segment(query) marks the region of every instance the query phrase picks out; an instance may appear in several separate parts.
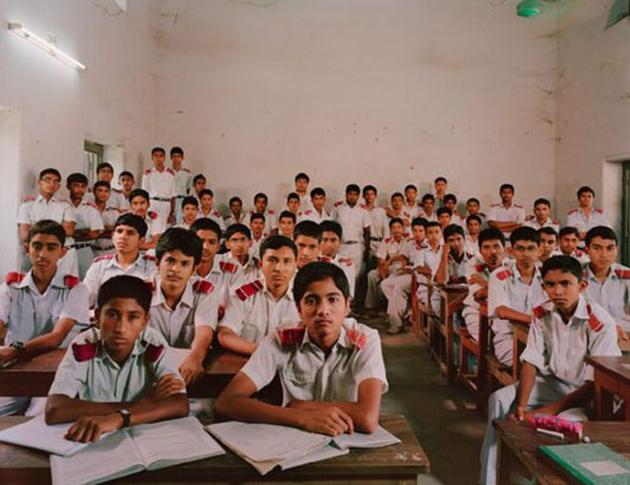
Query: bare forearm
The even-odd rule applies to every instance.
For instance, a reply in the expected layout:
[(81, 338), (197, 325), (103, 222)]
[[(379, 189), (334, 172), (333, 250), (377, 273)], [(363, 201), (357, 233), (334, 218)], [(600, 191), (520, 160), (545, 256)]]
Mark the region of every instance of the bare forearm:
[(438, 284), (443, 285), (447, 283), (448, 277), (448, 255), (446, 252), (446, 257), (442, 257), (439, 264), (434, 277), (434, 281)]
[(351, 418), (355, 426), (355, 430), (364, 433), (373, 433), (378, 425), (379, 411), (379, 407), (369, 406), (360, 402), (338, 401), (325, 402), (317, 401), (304, 401), (300, 404), (307, 409), (315, 409), (323, 407), (336, 407), (348, 414)]
[(521, 323), (530, 324), (531, 322), (531, 315), (517, 311), (505, 306), (499, 306), (495, 312), (497, 317), (502, 319), (511, 320)]
[(245, 422), (261, 422), (273, 424), (287, 425), (297, 427), (303, 427), (302, 416), (304, 414), (302, 410), (274, 405), (266, 403), (247, 397), (227, 397), (221, 396), (217, 401), (215, 407), (215, 411), (219, 416)]
[(46, 405), (45, 418), (47, 424), (52, 424), (75, 421), (81, 417), (85, 416), (106, 415), (128, 407), (129, 404), (120, 402), (116, 403), (108, 403), (94, 402), (71, 398), (64, 395), (56, 394), (48, 397)]
[(524, 362), (521, 369), (520, 378), (518, 399), (517, 404), (522, 407), (527, 407), (531, 391), (534, 385), (537, 373), (536, 367), (527, 362)]
[(593, 397), (593, 383), (588, 381), (587, 382), (572, 392), (561, 398), (561, 399), (539, 409), (537, 411), (552, 414), (558, 414), (567, 409), (578, 407), (584, 407), (589, 404)]
[(229, 350), (246, 355), (250, 355), (257, 349), (257, 344), (249, 342), (238, 336), (232, 332), (220, 331), (218, 335), (218, 340), (221, 346), (226, 349)]
[(213, 335), (213, 331), (211, 327), (207, 326), (201, 326), (196, 328), (194, 337), (193, 341), (191, 345), (191, 351), (190, 353), (193, 358), (198, 359), (199, 362), (203, 362), (206, 356), (212, 342)]

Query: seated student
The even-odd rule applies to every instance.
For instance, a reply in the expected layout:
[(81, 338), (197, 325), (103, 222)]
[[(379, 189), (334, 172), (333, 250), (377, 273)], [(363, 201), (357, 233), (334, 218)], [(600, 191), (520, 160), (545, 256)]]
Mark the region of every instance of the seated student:
[(390, 276), (399, 276), (408, 262), (402, 251), (406, 241), (403, 222), (400, 218), (392, 218), (389, 222), (390, 236), (384, 239), (380, 244), (377, 253), (378, 263), (378, 267), (368, 272), (367, 279), (368, 286), (365, 301), (365, 309), (374, 310), (378, 308), (381, 297), (381, 282), (385, 280)]
[(400, 219), (403, 223), (405, 228), (410, 227), (412, 218), (411, 214), (408, 212), (404, 206), (404, 197), (400, 192), (396, 192), (391, 195), (390, 200), (390, 207), (386, 208), (386, 213), (389, 219), (389, 222), (394, 219)]
[(539, 264), (544, 263), (548, 259), (553, 256), (561, 254), (558, 248), (558, 234), (553, 227), (546, 226), (538, 229), (538, 231), (540, 238), (540, 245)]
[(71, 205), (75, 213), (76, 221), (73, 236), (75, 242), (72, 247), (76, 250), (78, 265), (78, 276), (81, 281), (94, 258), (93, 246), (99, 235), (104, 229), (103, 220), (96, 205), (92, 202), (83, 201), (83, 199), (87, 191), (88, 179), (83, 173), (72, 173), (67, 178), (67, 187), (70, 197)]
[(251, 215), (249, 219), (250, 221), (249, 225), (251, 232), (252, 240), (252, 244), (250, 250), (250, 256), (258, 256), (259, 252), (260, 246), (265, 239), (270, 235), (264, 232), (265, 226), (265, 216), (256, 213)]
[(387, 300), (387, 311), (389, 322), (389, 327), (386, 331), (390, 334), (397, 334), (401, 332), (403, 328), (403, 319), (407, 312), (407, 308), (411, 289), (414, 265), (418, 260), (421, 251), (427, 248), (428, 244), (426, 240), (426, 228), (427, 222), (425, 219), (417, 217), (412, 222), (412, 236), (406, 240), (401, 251), (406, 260), (406, 264), (399, 275), (390, 275), (381, 282), (381, 289)]
[[(96, 178), (97, 182), (106, 182), (111, 188), (114, 174), (114, 168), (109, 162), (102, 162), (97, 165), (96, 170)], [(120, 191), (110, 191), (108, 204), (118, 209), (124, 209), (126, 206), (125, 202), (123, 201), (124, 197)], [(82, 196), (82, 200), (85, 202), (94, 203), (94, 194), (87, 190)]]
[(466, 202), (466, 208), (467, 210), (466, 217), (473, 215), (475, 215), (481, 218), (482, 229), (485, 229), (487, 225), (486, 222), (486, 215), (480, 211), (480, 203), (478, 199), (474, 197), (469, 197)]
[(532, 309), (546, 300), (541, 283), (540, 273), (536, 265), (540, 249), (540, 236), (535, 229), (528, 227), (520, 227), (511, 232), (510, 240), (513, 262), (507, 261), (500, 267), (493, 271), (490, 276), (488, 292), (488, 315), (491, 319), (491, 324), (494, 335), (493, 343), (495, 356), (503, 365), (512, 366), (513, 360), (513, 328), (510, 321), (514, 321), (529, 324), (532, 319)]
[(181, 222), (174, 227), (176, 227), (185, 229), (189, 230), (191, 226), (197, 219), (198, 212), (199, 208), (199, 204), (198, 200), (194, 197), (190, 196), (186, 196), (181, 199), (181, 212), (180, 217), (182, 222)]
[(97, 312), (98, 327), (92, 328), (76, 337), (59, 365), (48, 395), (45, 418), (48, 424), (76, 421), (68, 430), (65, 437), (73, 441), (90, 442), (98, 440), (103, 433), (111, 432), (127, 426), (186, 416), (189, 409), (184, 384), (169, 354), (167, 342), (159, 333), (148, 327), (151, 291), (144, 281), (131, 276), (122, 275), (109, 279), (99, 290)]
[(478, 237), (481, 231), (482, 227), (482, 220), (480, 216), (476, 215), (470, 215), (465, 219), (466, 229), (466, 235), (464, 245), (465, 252), (472, 254), (479, 254), (479, 250)]
[(243, 211), (243, 207), (242, 198), (234, 196), (229, 199), (229, 214), (225, 218), (225, 222), (226, 226), (236, 223), (244, 224), (246, 220), (246, 215)]
[(465, 325), (473, 340), (478, 341), (479, 335), (480, 303), (487, 302), (488, 294), (488, 284), (491, 273), (501, 266), (503, 262), (505, 247), (505, 239), (503, 233), (497, 229), (489, 228), (482, 230), (478, 238), (479, 250), (478, 255), (470, 261), (467, 277), (467, 281), (469, 285), (468, 294), (464, 301), (464, 307), (462, 311), (462, 315)]
[(317, 261), (319, 256), (321, 237), (321, 231), (320, 226), (318, 223), (311, 221), (303, 221), (296, 225), (293, 239), (297, 248), (297, 268), (300, 269), (310, 263)]
[(249, 211), (250, 218), (255, 212), (265, 217), (265, 232), (268, 234), (274, 234), (277, 229), (278, 223), (276, 219), (276, 214), (274, 210), (268, 208), (268, 196), (264, 193), (260, 192), (255, 194), (253, 202), (254, 202), (254, 208)]
[(578, 248), (579, 243), (580, 245), (579, 230), (573, 226), (566, 226), (561, 228), (559, 234), (559, 249), (562, 255), (570, 256), (573, 257), (583, 264), (588, 263), (588, 254)]
[[(426, 233), (427, 247), (418, 253), (415, 261), (411, 261), (415, 273), (419, 274), (418, 281), (426, 283), (432, 281), (438, 268), (440, 262), (443, 249), (443, 233), (441, 225), (433, 220), (426, 223)], [(418, 286), (418, 296), (421, 302), (425, 304), (428, 302), (427, 297), (427, 291), (426, 284)]]
[(476, 253), (466, 253), (464, 249), (464, 231), (461, 225), (452, 224), (443, 229), (443, 235), (444, 243), (439, 263), (434, 276), (434, 280), (438, 285), (455, 284), (465, 284), (467, 276), (467, 268), (470, 262), (474, 257)]
[[(350, 310), (348, 282), (342, 270), (333, 264), (317, 262), (300, 269), (292, 291), (300, 313), (300, 323), (288, 324), (297, 326), (277, 329), (263, 341), (247, 363), (224, 390), (216, 402), (214, 411), (219, 415), (241, 421), (283, 424), (333, 436), (355, 431), (367, 433), (374, 432), (378, 426), (381, 396), (388, 388), (379, 336), (377, 331), (346, 317)], [(251, 396), (271, 381), (278, 373), (283, 390), (282, 406), (272, 405), (255, 399)]]
[(202, 174), (198, 174), (193, 177), (192, 187), (189, 191), (190, 194), (198, 199), (199, 203), (201, 203), (200, 198), (200, 192), (206, 188), (206, 182), (207, 184), (206, 177)]
[(140, 249), (141, 243), (147, 231), (147, 225), (141, 217), (130, 213), (125, 213), (118, 218), (114, 226), (112, 237), (115, 252), (105, 254), (95, 258), (92, 264), (86, 273), (84, 283), (88, 289), (91, 307), (95, 304), (99, 288), (106, 281), (114, 276), (123, 274), (140, 278), (146, 281), (152, 281), (155, 271), (155, 258), (146, 254), (141, 254)]
[(589, 303), (583, 294), (586, 285), (580, 264), (572, 258), (565, 256), (554, 256), (544, 263), (542, 269), (543, 284), (549, 302), (535, 308), (526, 347), (520, 358), (522, 365), (519, 384), (505, 387), (491, 394), (488, 405), (488, 423), (481, 453), (481, 483), (493, 485), (496, 481), (496, 438), (492, 421), (511, 415), (514, 420), (525, 421), (535, 414), (558, 415), (567, 419), (579, 421), (587, 419), (585, 410), (593, 400), (593, 368), (585, 363), (586, 356), (620, 356), (614, 322), (605, 309), (594, 303)]
[(281, 211), (278, 221), (278, 226), (277, 228), (278, 234), (292, 239), (294, 238), (294, 232), (297, 220), (296, 215), (289, 211)]
[(157, 241), (166, 228), (160, 221), (156, 212), (149, 210), (150, 204), (149, 193), (142, 189), (135, 189), (129, 194), (130, 213), (140, 217), (145, 222), (146, 228), (145, 234), (140, 242), (140, 250), (145, 251), (154, 249)]
[(135, 184), (135, 180), (134, 176), (131, 172), (127, 171), (122, 171), (118, 177), (118, 181), (121, 189), (117, 189), (112, 187), (112, 191), (120, 194), (119, 205), (118, 209), (123, 212), (129, 210), (129, 195), (134, 188)]
[[(376, 187), (372, 185), (365, 185), (362, 190), (362, 195), (365, 203), (361, 205), (368, 213), (368, 217), (370, 221), (370, 239), (368, 257), (366, 262), (368, 271), (377, 267), (377, 253), (379, 244), (387, 236), (389, 231), (388, 222), (388, 218), (384, 209), (376, 204), (376, 200), (378, 192)], [(354, 282), (350, 282), (351, 290), (351, 294), (354, 295)]]
[(338, 254), (341, 246), (341, 242), (343, 238), (343, 231), (341, 225), (334, 221), (325, 221), (320, 224), (321, 240), (319, 261), (333, 263), (342, 269), (348, 279), (350, 290), (350, 297), (354, 299), (354, 288), (356, 274), (353, 259), (348, 257), (343, 257)]
[(412, 184), (407, 184), (404, 189), (404, 196), (405, 196), (403, 208), (406, 213), (409, 214), (410, 218), (413, 219), (419, 214), (420, 208), (417, 202), (417, 196), (418, 192), (416, 186)]
[(295, 187), (294, 185), (295, 191), (299, 197), (300, 201), (299, 205), (302, 211), (312, 208), (312, 197), (309, 196), (308, 186), (310, 182), (310, 177), (305, 173), (301, 172), (296, 175), (294, 179)]
[(422, 198), (421, 205), (421, 210), (418, 215), (428, 221), (433, 221), (437, 222), (437, 214), (435, 210), (435, 197), (431, 194), (426, 193)]
[(443, 231), (449, 224), (450, 226), (452, 219), (452, 210), (446, 207), (442, 207), (437, 210), (437, 220)]
[(546, 227), (552, 227), (556, 232), (560, 230), (560, 226), (558, 222), (551, 219), (550, 215), (551, 211), (551, 204), (547, 198), (539, 198), (535, 200), (533, 209), (534, 215), (527, 216), (523, 225), (524, 226), (531, 227), (537, 230)]
[(610, 228), (606, 226), (597, 226), (587, 231), (585, 240), (586, 248), (590, 261), (584, 265), (586, 287), (585, 294), (589, 301), (594, 302), (602, 306), (616, 321), (620, 336), (624, 340), (630, 339), (627, 335), (630, 331), (630, 269), (616, 262), (618, 253), (617, 238), (616, 233)]
[(199, 194), (199, 201), (200, 199), (199, 209), (197, 214), (197, 218), (208, 218), (214, 220), (218, 223), (222, 230), (225, 230), (226, 226), (221, 213), (217, 210), (213, 209), (214, 198), (214, 194), (212, 190), (208, 189), (202, 189)]
[(446, 178), (442, 176), (438, 176), (434, 181), (435, 197), (435, 201), (437, 208), (444, 207), (444, 198), (447, 192), (448, 188), (448, 182)]
[(464, 227), (465, 223), (463, 218), (459, 214), (457, 211), (457, 197), (453, 194), (449, 193), (444, 196), (444, 203), (443, 207), (445, 207), (451, 210), (451, 224), (455, 224)]
[[(75, 276), (62, 273), (57, 264), (66, 251), (64, 245), (66, 236), (63, 226), (51, 220), (42, 220), (30, 226), (27, 238), (28, 246), (28, 255), (33, 267), (27, 274), (16, 272), (9, 273), (0, 288), (0, 332), (4, 337), (4, 346), (0, 347), (0, 366), (5, 367), (53, 349), (68, 342), (81, 328), (89, 324), (88, 290)], [(29, 398), (6, 397), (0, 399), (0, 416), (24, 412), (31, 402)], [(41, 411), (34, 400), (26, 414), (33, 415)]]
[(493, 227), (502, 231), (507, 239), (511, 232), (522, 225), (525, 220), (525, 213), (523, 207), (512, 202), (515, 190), (513, 185), (507, 183), (500, 186), (500, 191), (501, 203), (492, 204), (488, 213), (488, 222), (489, 227)]
[(320, 223), (326, 220), (330, 220), (330, 215), (325, 211), (326, 195), (324, 189), (320, 187), (316, 187), (311, 192), (311, 207), (299, 212), (298, 217), (298, 222), (309, 220), (319, 224)]
[(300, 211), (300, 197), (296, 192), (292, 192), (288, 194), (287, 199), (286, 210), (296, 215), (296, 218)]
[(595, 193), (593, 189), (587, 186), (581, 186), (577, 192), (577, 196), (579, 204), (579, 208), (574, 209), (568, 212), (566, 225), (578, 228), (578, 235), (580, 240), (584, 240), (588, 230), (595, 227), (600, 226), (612, 227), (602, 209), (598, 208), (593, 208)]
[(289, 289), (296, 270), (297, 249), (293, 241), (283, 236), (271, 236), (263, 242), (260, 251), (262, 278), (230, 289), (230, 301), (224, 317), (219, 326), (218, 341), (223, 348), (246, 355), (253, 353), (265, 336), (273, 334), (277, 326), (286, 320), (294, 320), (298, 318), (296, 306)]
[(220, 268), (224, 272), (233, 273), (232, 265), (236, 267), (236, 271), (231, 278), (230, 286), (237, 284), (242, 284), (256, 280), (260, 278), (260, 259), (256, 256), (250, 256), (249, 252), (251, 245), (251, 233), (248, 227), (243, 224), (233, 224), (228, 227), (224, 233), (225, 245), (229, 252), (215, 256), (218, 258)]
[(99, 181), (94, 184), (92, 192), (94, 197), (94, 203), (102, 221), (103, 227), (93, 244), (93, 248), (94, 256), (97, 257), (114, 249), (111, 238), (111, 234), (117, 219), (121, 214), (121, 210), (109, 205), (108, 201), (111, 190), (109, 183), (104, 181)]
[(160, 238), (156, 247), (156, 256), (158, 264), (158, 270), (151, 304), (149, 326), (159, 332), (171, 347), (192, 349), (179, 367), (179, 371), (187, 385), (194, 382), (204, 373), (203, 362), (211, 346), (214, 331), (217, 327), (219, 296), (212, 284), (205, 280), (197, 280), (192, 278), (201, 259), (203, 241), (193, 232), (182, 228), (170, 228)]

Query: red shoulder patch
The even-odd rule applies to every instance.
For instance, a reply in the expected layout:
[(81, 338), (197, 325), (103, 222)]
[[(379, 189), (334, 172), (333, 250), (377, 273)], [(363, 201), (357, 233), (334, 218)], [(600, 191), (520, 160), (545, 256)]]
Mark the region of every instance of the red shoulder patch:
[(485, 265), (483, 264), (478, 264), (474, 266), (475, 271), (481, 273), (479, 272), (483, 272), (485, 268)]
[(25, 196), (24, 198), (23, 196), (22, 202), (28, 202), (35, 201), (36, 199), (36, 197), (34, 196)]
[(338, 207), (342, 205), (343, 205), (343, 201), (341, 200), (338, 201), (334, 203), (334, 207)]
[(204, 280), (198, 280), (193, 284), (193, 288), (195, 292), (205, 294), (210, 294), (214, 290), (214, 286), (210, 281)]
[(535, 307), (532, 312), (535, 317), (539, 319), (543, 318), (548, 312), (542, 305)]
[(215, 217), (220, 217), (221, 219), (222, 215), (218, 210), (217, 212), (217, 210), (213, 210), (212, 213)]
[(556, 225), (560, 225), (560, 222), (557, 220), (552, 220), (552, 224)]
[(263, 288), (263, 283), (259, 280), (255, 280), (242, 286), (235, 290), (238, 297), (241, 301), (245, 301), (248, 298), (254, 295), (258, 292)]
[(339, 262), (347, 266), (351, 266), (353, 263), (353, 259), (351, 258), (343, 258), (343, 257), (339, 259)]
[(71, 289), (75, 287), (79, 284), (80, 280), (76, 276), (72, 275), (65, 275), (64, 279), (64, 283), (67, 288)]
[(278, 330), (278, 335), (280, 342), (282, 346), (286, 346), (297, 345), (303, 340), (304, 334), (306, 330), (304, 326), (300, 326), (300, 327)]
[(318, 259), (319, 259), (320, 262), (323, 262), (332, 263), (332, 258), (331, 258), (328, 256), (324, 256), (320, 255)]
[(75, 360), (79, 362), (90, 360), (96, 356), (97, 350), (97, 343), (89, 342), (84, 344), (72, 343), (72, 349)]
[(26, 276), (26, 274), (25, 273), (15, 272), (10, 272), (6, 275), (5, 282), (8, 286), (9, 285), (17, 283), (21, 283)]
[(187, 168), (181, 168), (181, 170), (186, 172), (191, 173), (191, 171)]
[(238, 269), (237, 265), (233, 263), (225, 261), (222, 261), (218, 263), (221, 270), (222, 271), (228, 273), (235, 273)]
[(156, 261), (156, 260), (155, 256), (148, 254), (145, 253), (143, 256), (143, 259), (146, 260), (152, 261)]
[(355, 329), (351, 329), (346, 331), (346, 335), (347, 335), (351, 343), (360, 350), (360, 349), (364, 348), (367, 343), (368, 338), (367, 335)]
[(166, 171), (172, 175), (175, 175), (175, 172), (171, 169), (173, 168), (167, 168)]
[(275, 214), (275, 211), (272, 209), (268, 209), (267, 212), (268, 214), (273, 215)]
[(600, 214), (603, 214), (603, 209), (599, 208), (598, 208), (593, 211)]
[(305, 215), (309, 215), (313, 213), (314, 212), (310, 209), (308, 209), (304, 211), (303, 214)]
[(502, 281), (506, 280), (507, 278), (512, 276), (514, 274), (508, 269), (501, 271), (496, 274), (497, 278)]
[(143, 171), (144, 175), (149, 175), (151, 172), (151, 168), (148, 168)]
[(386, 243), (388, 243), (392, 242), (393, 238), (391, 236), (384, 239), (385, 244)]
[(616, 269), (615, 272), (615, 274), (618, 278), (623, 279), (630, 279), (630, 269), (625, 270), (623, 269)]
[[(145, 353), (149, 362), (156, 362), (162, 354), (164, 350), (164, 346), (161, 345), (157, 346), (152, 344), (148, 344), (145, 349)], [(146, 341), (142, 341), (143, 345), (146, 345)]]
[(113, 253), (107, 253), (98, 256), (93, 259), (93, 262), (96, 262), (106, 260), (110, 260), (114, 258), (115, 254)]
[(155, 285), (153, 281), (149, 280), (145, 280), (145, 283), (147, 287), (148, 287), (150, 292), (153, 293), (155, 290)]
[(148, 211), (148, 214), (149, 218), (154, 220), (158, 218), (158, 214), (156, 212), (152, 211)]
[(597, 332), (601, 331), (604, 327), (603, 323), (592, 313), (592, 309), (590, 305), (587, 305), (587, 311), (589, 316), (589, 320), (588, 320), (590, 328), (594, 331)]
[(99, 210), (99, 208), (95, 203), (88, 201), (86, 202), (85, 203), (85, 204), (98, 210)]

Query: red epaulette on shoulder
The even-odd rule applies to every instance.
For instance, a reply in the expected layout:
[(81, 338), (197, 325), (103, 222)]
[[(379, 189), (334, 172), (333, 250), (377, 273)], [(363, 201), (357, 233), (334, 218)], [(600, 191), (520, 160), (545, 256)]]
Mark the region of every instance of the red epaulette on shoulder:
[(367, 209), (367, 205), (364, 203), (362, 203), (358, 205), (360, 206), (360, 207), (364, 209)]
[(630, 269), (625, 269), (627, 270), (621, 269), (616, 269), (615, 272), (615, 274), (618, 278), (623, 279), (630, 279)]
[(22, 202), (26, 202), (35, 201), (36, 199), (36, 197), (34, 196), (25, 196), (22, 200)]
[(331, 263), (333, 259), (328, 256), (324, 256), (320, 255), (318, 259), (319, 259), (320, 262), (324, 262)]
[(180, 169), (186, 172), (191, 173), (191, 171), (187, 168), (182, 168)]
[(533, 215), (530, 215), (526, 216), (525, 220), (528, 221), (530, 221), (534, 219), (536, 217)]
[(275, 211), (272, 209), (268, 209), (267, 212), (268, 214), (273, 215), (275, 214)]
[(391, 236), (384, 239), (385, 244), (386, 243), (388, 243), (392, 241), (394, 239)]
[(513, 203), (514, 207), (522, 209), (523, 207), (523, 206), (518, 204), (514, 204)]
[(157, 219), (158, 215), (156, 212), (152, 211), (148, 211), (148, 214), (149, 218), (154, 220)]
[(155, 290), (155, 284), (153, 281), (149, 280), (145, 280), (145, 283), (150, 292), (153, 293)]
[(164, 346), (160, 345), (147, 344), (147, 341), (142, 341), (142, 345), (146, 345), (145, 354), (150, 362), (156, 362), (163, 352), (164, 350)]
[(150, 254), (146, 254), (146, 252), (143, 256), (144, 261), (145, 260), (152, 261), (156, 261), (156, 257)]
[(304, 211), (303, 214), (305, 215), (309, 215), (313, 213), (314, 212), (310, 209), (308, 209)]
[(106, 260), (110, 260), (114, 258), (115, 254), (113, 253), (107, 253), (98, 256), (93, 259), (93, 262), (96, 262)]
[(299, 344), (303, 339), (306, 329), (303, 325), (299, 327), (278, 330), (277, 334), (279, 339), (282, 346), (290, 346)]
[(513, 274), (511, 270), (507, 269), (506, 269), (502, 271), (501, 271), (496, 274), (497, 278), (502, 281), (506, 280), (507, 278), (512, 276)]
[(340, 200), (334, 203), (334, 207), (338, 207), (342, 205), (344, 203), (342, 202), (344, 201)]
[(536, 318), (543, 318), (546, 314), (550, 313), (541, 305), (539, 305), (532, 310), (533, 314)]
[(151, 168), (148, 168), (143, 171), (144, 175), (149, 175), (151, 172)]
[(353, 263), (353, 259), (351, 258), (343, 258), (343, 257), (339, 259), (340, 263), (341, 263), (347, 266), (351, 266)]
[(85, 361), (90, 360), (96, 356), (97, 350), (97, 343), (93, 342), (88, 342), (83, 344), (73, 343), (72, 346), (73, 355), (76, 361), (81, 362)]
[(566, 214), (570, 215), (575, 213), (578, 212), (578, 209), (573, 209), (567, 212), (569, 213)]
[(408, 233), (403, 233), (403, 238), (409, 238), (410, 234)]
[(175, 173), (171, 168), (167, 168), (166, 171), (172, 175), (175, 175)]
[(219, 211), (215, 210), (213, 210), (212, 213), (215, 217), (222, 217), (222, 215)]
[(9, 285), (17, 283), (21, 283), (26, 276), (26, 274), (25, 273), (17, 272), (10, 272), (6, 275), (5, 282), (8, 286)]
[(346, 331), (346, 333), (350, 341), (356, 348), (360, 350), (360, 349), (364, 348), (367, 343), (368, 338), (367, 335), (355, 329), (351, 329)]
[(560, 225), (560, 222), (557, 220), (552, 220), (552, 224), (556, 225)]
[(478, 264), (474, 266), (475, 271), (480, 272), (482, 272), (484, 270), (485, 266), (484, 264)]
[(473, 253), (466, 253), (466, 257), (469, 259), (471, 259), (475, 257), (475, 254)]
[(601, 331), (604, 327), (603, 323), (595, 316), (590, 305), (587, 305), (587, 312), (589, 316), (589, 325), (592, 330), (596, 332), (597, 332)]
[(214, 290), (214, 286), (210, 281), (204, 280), (198, 280), (193, 284), (193, 288), (195, 292), (205, 294), (210, 294)]
[(218, 263), (221, 270), (221, 271), (229, 273), (235, 273), (238, 269), (237, 265), (233, 263), (225, 261), (222, 261)]
[(99, 210), (99, 207), (94, 203), (90, 201), (86, 201), (88, 202), (85, 202), (85, 204), (98, 210)]
[(236, 294), (241, 301), (245, 301), (248, 298), (254, 295), (258, 292), (263, 288), (263, 283), (259, 280), (255, 280), (251, 282), (246, 284), (245, 284), (240, 287), (236, 289)]
[(79, 284), (80, 281), (78, 277), (68, 274), (70, 275), (65, 275), (64, 279), (64, 283), (67, 288), (71, 289), (75, 287)]

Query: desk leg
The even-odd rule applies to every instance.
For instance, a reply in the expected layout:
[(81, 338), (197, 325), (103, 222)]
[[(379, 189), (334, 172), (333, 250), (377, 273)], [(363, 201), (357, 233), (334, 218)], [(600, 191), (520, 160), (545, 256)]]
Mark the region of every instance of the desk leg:
[(503, 440), (499, 437), (497, 451), (497, 484), (504, 485), (509, 485), (512, 469), (515, 459), (513, 454), (509, 447), (504, 445)]

